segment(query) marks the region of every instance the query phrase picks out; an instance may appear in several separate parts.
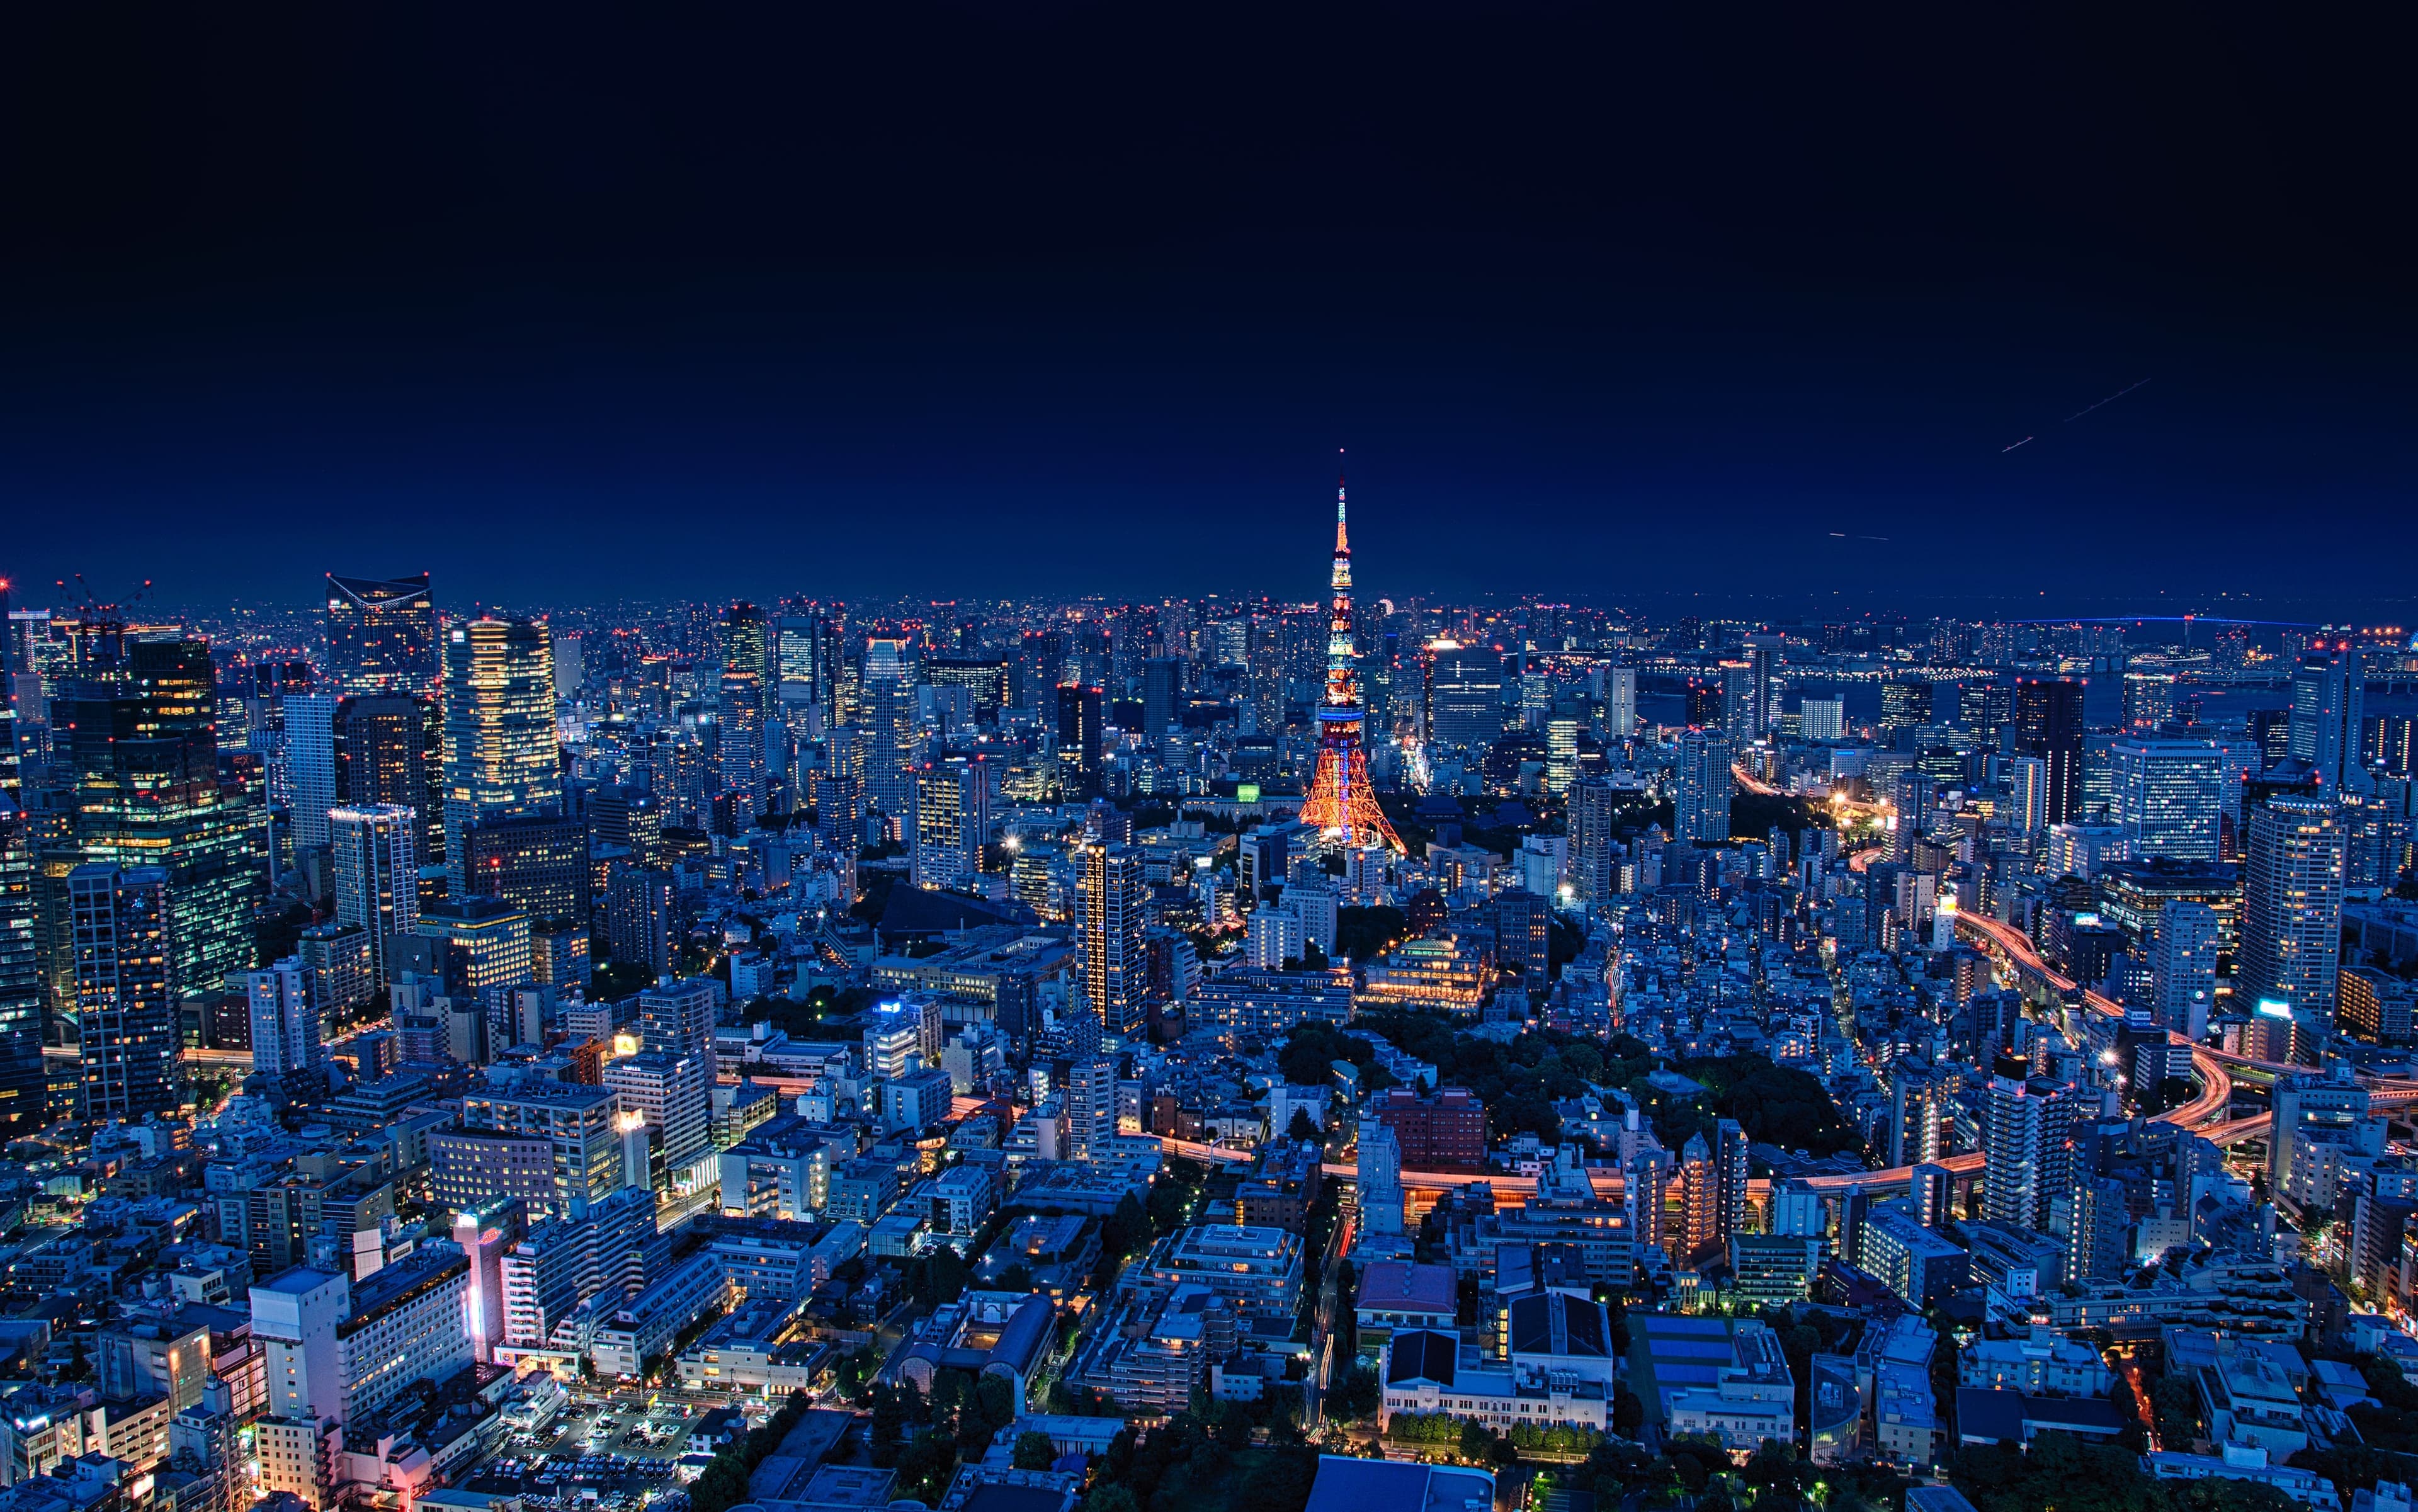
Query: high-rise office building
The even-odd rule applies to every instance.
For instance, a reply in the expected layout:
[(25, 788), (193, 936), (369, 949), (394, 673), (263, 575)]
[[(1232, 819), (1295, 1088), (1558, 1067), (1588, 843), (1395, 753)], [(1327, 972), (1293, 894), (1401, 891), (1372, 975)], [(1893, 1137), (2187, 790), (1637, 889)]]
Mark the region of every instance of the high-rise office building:
[(1613, 742), (1626, 741), (1635, 731), (1637, 726), (1637, 668), (1628, 665), (1615, 665), (1605, 671), (1605, 737)]
[(638, 1019), (643, 1046), (649, 1050), (697, 1059), (711, 1077), (717, 1071), (713, 1045), (715, 1004), (712, 983), (699, 977), (660, 983), (639, 994)]
[(390, 985), (393, 979), (393, 937), (416, 934), (419, 913), (417, 843), (421, 830), (417, 810), (406, 806), (375, 804), (337, 808), (329, 813), (337, 923), (360, 926), (367, 936), (375, 982)]
[(438, 864), (444, 861), (444, 729), (441, 702), (435, 695), (368, 695), (344, 698), (336, 710), (333, 726), (336, 804), (358, 808), (383, 805), (406, 806), (415, 810), (418, 832), (415, 851), (421, 864)]
[(1832, 697), (1828, 699), (1805, 698), (1799, 701), (1799, 735), (1807, 741), (1841, 740), (1844, 735), (1844, 698)]
[(2252, 1006), (2270, 1000), (2330, 1021), (2334, 1013), (2340, 944), (2345, 839), (2340, 809), (2321, 797), (2285, 792), (2250, 810), (2236, 977), (2237, 1000)]
[(497, 817), (475, 823), (464, 831), (464, 895), (500, 898), (527, 913), (534, 923), (574, 923), (584, 926), (588, 919), (593, 877), (585, 822), (555, 814), (526, 817)]
[(1441, 752), (1484, 753), (1503, 734), (1504, 678), (1502, 654), (1486, 646), (1466, 646), (1442, 639), (1429, 646), (1428, 741)]
[(2207, 903), (2179, 898), (2163, 904), (2158, 912), (2150, 950), (2153, 1001), (2159, 1023), (2196, 1042), (2204, 1036), (2216, 985), (2216, 966), (2220, 944), (2220, 918)]
[(1619, 890), (1618, 859), (1615, 853), (1617, 798), (1609, 782), (1592, 778), (1580, 780), (1571, 789), (1568, 820), (1573, 890), (1581, 902), (1590, 905), (1606, 904)]
[(658, 867), (635, 866), (615, 871), (609, 884), (606, 909), (607, 948), (614, 962), (641, 965), (660, 974), (670, 971), (677, 960), (681, 931), (678, 881), (672, 871)]
[(68, 878), (73, 933), (73, 968), (82, 1066), (82, 1116), (90, 1123), (113, 1118), (133, 1123), (146, 1115), (171, 1115), (182, 1099), (177, 998), (173, 946), (173, 880), (166, 869), (96, 863), (77, 866)]
[(327, 619), (330, 679), (339, 694), (434, 694), (439, 681), (437, 628), (427, 573), (380, 581), (328, 574)]
[(1674, 805), (1676, 838), (1691, 841), (1727, 841), (1730, 837), (1730, 819), (1735, 783), (1729, 741), (1719, 732), (1691, 729), (1681, 737), (1675, 778)]
[(2342, 642), (2328, 650), (2303, 659), (2292, 677), (2288, 755), (2316, 768), (2319, 790), (2331, 799), (2357, 780), (2366, 678), (2362, 653)]
[(479, 896), (460, 896), (426, 905), (418, 922), (418, 936), (439, 942), (434, 949), (440, 960), (439, 973), (451, 996), (480, 1002), (488, 989), (509, 987), (533, 981), (532, 930), (528, 914), (501, 900)]
[(966, 885), (978, 874), (989, 834), (989, 787), (986, 765), (978, 758), (953, 757), (945, 763), (926, 763), (913, 772), (911, 828), (911, 879), (919, 888), (937, 889)]
[(2015, 684), (2013, 711), (2015, 754), (2042, 759), (2043, 826), (2074, 821), (2082, 805), (2084, 736), (2081, 683), (2061, 680), (2022, 679)]
[(284, 715), (283, 736), (293, 844), (298, 848), (326, 846), (329, 841), (328, 813), (338, 803), (334, 726), (340, 700), (332, 692), (287, 695), (283, 701)]
[(298, 957), (290, 957), (248, 973), (245, 979), (249, 1004), (253, 1069), (275, 1077), (315, 1071), (326, 1064), (322, 1031), (325, 1005), (316, 974)]
[(2007, 682), (1995, 677), (1966, 681), (1958, 687), (1958, 722), (1972, 734), (1977, 748), (1987, 753), (1998, 750), (2012, 717), (2012, 690)]
[(1926, 679), (1901, 676), (1883, 682), (1880, 691), (1879, 741), (1885, 746), (1901, 746), (1918, 726), (1933, 723), (1933, 686)]
[(0, 1139), (18, 1137), (45, 1123), (44, 989), (38, 936), (37, 878), (39, 849), (30, 818), (7, 793), (0, 793)]
[(248, 969), (254, 960), (252, 911), (260, 874), (255, 859), (259, 839), (258, 790), (221, 782), (214, 727), (215, 677), (207, 644), (197, 640), (130, 642), (116, 627), (106, 627), (86, 649), (82, 676), (61, 680), (52, 709), (54, 778), (73, 784), (74, 817), (69, 848), (84, 862), (161, 868), (167, 875), (175, 991), (181, 999), (219, 991), (229, 974)]
[(1099, 791), (1102, 757), (1103, 690), (1095, 686), (1064, 683), (1055, 690), (1057, 714), (1056, 747), (1062, 796), (1070, 799), (1094, 797)]
[(2049, 801), (2048, 783), (2049, 765), (2045, 757), (2032, 756), (2015, 756), (2008, 765), (2010, 795), (2010, 827), (2016, 834), (2028, 837), (2039, 834), (2047, 828)]
[(2165, 858), (2199, 862), (2218, 861), (2223, 817), (2232, 800), (2237, 781), (2226, 750), (2218, 741), (2127, 735), (2108, 744), (2111, 821), (2124, 828), (2130, 854), (2135, 860)]
[(712, 1149), (712, 1080), (698, 1057), (649, 1050), (605, 1062), (603, 1085), (620, 1094), (625, 1120), (634, 1114), (643, 1120), (648, 1135), (648, 1167), (644, 1171), (625, 1170), (625, 1182), (662, 1193), (671, 1189), (679, 1178)]
[(1106, 1033), (1132, 1036), (1140, 1033), (1145, 1022), (1143, 993), (1148, 971), (1143, 934), (1148, 895), (1140, 854), (1124, 846), (1091, 846), (1079, 854), (1078, 943), (1085, 1000)]
[(1164, 739), (1171, 727), (1178, 724), (1180, 717), (1178, 701), (1184, 692), (1183, 661), (1173, 658), (1153, 658), (1145, 661), (1143, 667), (1143, 733), (1147, 741), (1155, 744)]
[(863, 798), (867, 804), (881, 811), (895, 825), (903, 824), (911, 805), (909, 771), (917, 742), (916, 703), (911, 668), (906, 659), (908, 642), (876, 636), (866, 642), (858, 697), (864, 738)]
[(842, 845), (852, 848), (859, 843), (865, 809), (865, 732), (852, 725), (828, 727), (822, 742), (822, 763), (814, 770), (809, 795), (818, 834), (826, 845)]
[(2130, 670), (2122, 676), (2120, 719), (2124, 729), (2137, 735), (2153, 735), (2175, 718), (2174, 680), (2171, 674)]
[(732, 604), (724, 614), (719, 719), (719, 762), (722, 789), (742, 799), (750, 819), (771, 808), (771, 786), (767, 756), (767, 710), (775, 702), (765, 617), (754, 604), (743, 603)]
[(561, 812), (562, 784), (555, 725), (555, 697), (550, 638), (543, 624), (528, 619), (485, 617), (451, 624), (445, 637), (445, 810), (446, 859), (451, 885), (457, 894), (467, 893), (465, 834), (471, 826), (492, 820), (553, 816)]

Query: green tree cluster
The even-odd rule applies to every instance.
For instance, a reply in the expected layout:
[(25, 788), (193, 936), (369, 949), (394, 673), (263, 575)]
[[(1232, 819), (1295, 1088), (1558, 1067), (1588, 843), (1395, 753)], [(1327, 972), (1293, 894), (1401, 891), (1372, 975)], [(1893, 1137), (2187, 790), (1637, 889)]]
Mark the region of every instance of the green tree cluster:
[(2061, 1432), (2043, 1432), (2034, 1437), (2028, 1451), (2012, 1443), (1960, 1448), (1951, 1464), (1951, 1480), (1982, 1512), (2286, 1512), (2295, 1504), (2271, 1486), (2237, 1480), (2154, 1481), (2143, 1471), (2137, 1455), (2114, 1444), (2089, 1443)]
[(794, 1396), (764, 1424), (719, 1450), (710, 1465), (689, 1489), (693, 1512), (720, 1512), (749, 1500), (748, 1480), (754, 1468), (775, 1450), (791, 1430), (802, 1422), (809, 1405), (804, 1395)]
[[(1084, 1512), (1188, 1512), (1223, 1505), (1227, 1512), (1303, 1512), (1318, 1461), (1279, 1400), (1251, 1404), (1197, 1401), (1194, 1409), (1180, 1413), (1141, 1438), (1129, 1427), (1115, 1437), (1107, 1455), (1094, 1465), (1094, 1488), (1084, 1503)], [(1269, 1443), (1253, 1448), (1254, 1432), (1264, 1427)]]
[(1383, 1069), (1375, 1064), (1374, 1046), (1368, 1039), (1336, 1031), (1326, 1026), (1307, 1021), (1294, 1027), (1278, 1054), (1278, 1065), (1289, 1083), (1304, 1086), (1324, 1086), (1331, 1078), (1333, 1061), (1350, 1061), (1362, 1075), (1364, 1089), (1373, 1090), (1368, 1078), (1372, 1075), (1384, 1077)]

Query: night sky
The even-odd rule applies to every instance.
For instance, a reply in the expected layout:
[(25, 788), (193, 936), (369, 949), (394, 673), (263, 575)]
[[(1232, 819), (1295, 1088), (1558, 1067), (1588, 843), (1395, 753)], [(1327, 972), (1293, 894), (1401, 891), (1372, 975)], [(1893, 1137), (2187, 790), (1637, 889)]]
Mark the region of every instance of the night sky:
[(125, 23), (84, 8), (19, 8), (0, 27), (0, 569), (36, 584), (80, 570), (102, 587), (152, 576), (169, 603), (314, 599), (318, 573), (435, 572), (447, 603), (743, 594), (1318, 593), (1336, 447), (1349, 447), (1363, 589), (1398, 595), (1557, 595), (2064, 614), (2227, 607), (2307, 619), (2390, 615), (2411, 595), (2414, 316), (2405, 37), (2352, 29), (2316, 7), (1398, 7), (1376, 12), (1105, 6), (861, 7), (880, 18), (776, 22), (693, 7), (502, 16), (509, 7)]

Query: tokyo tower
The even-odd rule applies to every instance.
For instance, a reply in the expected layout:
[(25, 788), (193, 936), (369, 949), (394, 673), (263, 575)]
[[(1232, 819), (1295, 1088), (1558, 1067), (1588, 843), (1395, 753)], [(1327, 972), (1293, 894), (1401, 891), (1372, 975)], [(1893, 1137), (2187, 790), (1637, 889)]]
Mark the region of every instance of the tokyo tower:
[(1325, 695), (1318, 714), (1320, 743), (1314, 780), (1299, 817), (1304, 824), (1318, 829), (1326, 844), (1356, 848), (1383, 845), (1399, 853), (1405, 849), (1384, 816), (1373, 792), (1362, 742), (1363, 714), (1357, 698), (1351, 571), (1343, 480), (1339, 476), (1336, 537), (1331, 575), (1330, 629)]

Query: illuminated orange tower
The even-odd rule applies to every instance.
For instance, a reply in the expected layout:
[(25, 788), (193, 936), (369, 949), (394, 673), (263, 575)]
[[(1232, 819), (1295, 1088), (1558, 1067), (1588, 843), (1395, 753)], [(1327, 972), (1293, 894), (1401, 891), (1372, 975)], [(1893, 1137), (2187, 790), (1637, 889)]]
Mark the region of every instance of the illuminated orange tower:
[(1320, 745), (1314, 780), (1300, 816), (1302, 822), (1318, 830), (1326, 843), (1356, 848), (1382, 845), (1400, 853), (1405, 848), (1391, 829), (1375, 798), (1362, 742), (1363, 714), (1357, 699), (1352, 583), (1343, 480), (1339, 476), (1336, 538), (1331, 576), (1330, 630), (1325, 695), (1318, 713)]

